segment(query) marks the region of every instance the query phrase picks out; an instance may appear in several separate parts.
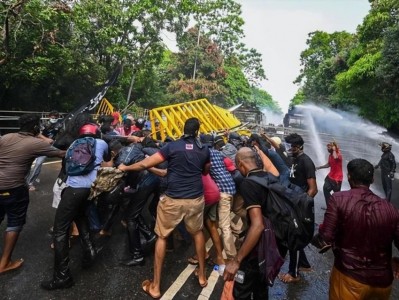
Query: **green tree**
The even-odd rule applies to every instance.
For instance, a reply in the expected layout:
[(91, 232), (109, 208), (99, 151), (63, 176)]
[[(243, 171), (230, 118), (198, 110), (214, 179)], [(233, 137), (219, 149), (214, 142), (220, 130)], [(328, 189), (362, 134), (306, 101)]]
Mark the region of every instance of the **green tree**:
[(272, 96), (266, 91), (256, 87), (252, 87), (251, 90), (251, 96), (249, 102), (250, 103), (261, 109), (266, 109), (271, 112), (278, 114), (282, 114), (282, 112), (281, 108), (277, 102), (273, 100)]

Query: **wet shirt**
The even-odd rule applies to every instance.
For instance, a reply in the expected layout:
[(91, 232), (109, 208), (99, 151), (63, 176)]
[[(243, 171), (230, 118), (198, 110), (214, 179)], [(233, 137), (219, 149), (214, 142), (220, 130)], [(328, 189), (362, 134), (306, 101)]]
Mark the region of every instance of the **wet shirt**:
[(335, 181), (337, 181), (342, 182), (343, 178), (342, 163), (342, 157), (341, 153), (337, 153), (337, 158), (334, 158), (333, 154), (330, 154), (328, 159), (328, 163), (330, 167), (330, 171), (327, 176)]
[(210, 170), (210, 175), (217, 185), (221, 193), (226, 193), (232, 195), (236, 194), (236, 189), (234, 180), (230, 173), (226, 168), (222, 155), (219, 151), (214, 149), (210, 149), (210, 159), (211, 163)]
[(393, 278), (391, 266), (392, 248), (392, 242), (399, 248), (399, 211), (390, 203), (374, 194), (368, 187), (357, 187), (348, 191), (338, 192), (334, 193), (331, 197), (325, 215), (323, 224), (319, 232), (325, 241), (333, 244), (333, 250), (335, 258), (334, 264), (337, 269), (359, 282), (369, 285), (379, 287), (386, 287), (392, 284)]
[(0, 190), (6, 190), (22, 186), (26, 184), (25, 179), (29, 172), (33, 161), (36, 157), (43, 156), (54, 157), (60, 155), (60, 150), (52, 146), (48, 143), (39, 138), (27, 133), (12, 133), (4, 135), (0, 139)]
[(309, 188), (307, 180), (311, 178), (316, 178), (315, 170), (315, 166), (313, 162), (307, 154), (303, 153), (302, 154), (292, 159), (292, 164), (290, 168), (290, 182), (302, 188), (306, 193)]
[(206, 163), (210, 162), (210, 156), (208, 147), (203, 146), (201, 149), (192, 137), (190, 138), (181, 139), (166, 144), (159, 152), (168, 163), (167, 182), (167, 188), (165, 192), (166, 195), (172, 198), (179, 199), (194, 199), (203, 195), (202, 172)]

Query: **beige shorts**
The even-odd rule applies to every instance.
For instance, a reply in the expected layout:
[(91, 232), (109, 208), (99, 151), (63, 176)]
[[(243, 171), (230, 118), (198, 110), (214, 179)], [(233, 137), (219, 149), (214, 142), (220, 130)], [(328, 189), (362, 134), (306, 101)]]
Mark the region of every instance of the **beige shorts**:
[(187, 231), (192, 234), (194, 234), (203, 229), (203, 218), (205, 202), (203, 196), (193, 199), (175, 199), (164, 195), (160, 197), (157, 209), (157, 214), (156, 223), (154, 231), (159, 237), (164, 238), (168, 237), (177, 225), (183, 220), (185, 224)]

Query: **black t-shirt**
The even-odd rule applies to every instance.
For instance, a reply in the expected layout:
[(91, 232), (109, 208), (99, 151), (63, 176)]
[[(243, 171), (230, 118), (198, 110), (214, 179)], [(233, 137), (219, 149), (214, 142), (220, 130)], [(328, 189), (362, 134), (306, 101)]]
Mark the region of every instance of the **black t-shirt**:
[[(253, 207), (261, 207), (263, 215), (266, 215), (266, 202), (268, 190), (262, 186), (255, 182), (247, 178), (245, 178), (244, 178), (240, 186), (240, 192), (244, 200), (244, 205), (247, 210)], [(248, 177), (254, 176), (263, 177), (267, 176), (267, 172), (260, 170), (249, 174), (248, 173)]]
[(167, 184), (167, 188), (165, 194), (172, 198), (185, 199), (192, 199), (197, 198), (203, 194), (202, 174), (205, 164), (210, 161), (209, 147), (205, 147), (199, 148), (193, 137), (182, 139), (169, 143), (159, 150), (160, 154), (168, 161)]
[(290, 169), (290, 182), (302, 188), (306, 192), (308, 191), (309, 187), (306, 179), (316, 178), (315, 170), (315, 166), (313, 162), (309, 156), (303, 153), (297, 157), (293, 157), (292, 162)]

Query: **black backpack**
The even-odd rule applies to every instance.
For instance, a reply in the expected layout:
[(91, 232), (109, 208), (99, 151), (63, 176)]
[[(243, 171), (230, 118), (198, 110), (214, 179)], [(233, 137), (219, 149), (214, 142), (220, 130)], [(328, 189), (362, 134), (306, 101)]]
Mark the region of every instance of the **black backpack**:
[(266, 202), (266, 216), (272, 223), (276, 238), (281, 245), (295, 251), (300, 250), (307, 246), (313, 238), (315, 225), (314, 206), (314, 199), (308, 195), (299, 187), (293, 184), (286, 186), (281, 184), (275, 176), (269, 174), (265, 177), (251, 176), (247, 178), (259, 184), (268, 189), (268, 194)]

